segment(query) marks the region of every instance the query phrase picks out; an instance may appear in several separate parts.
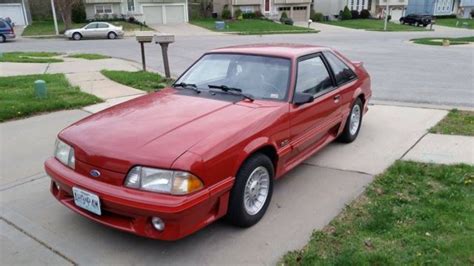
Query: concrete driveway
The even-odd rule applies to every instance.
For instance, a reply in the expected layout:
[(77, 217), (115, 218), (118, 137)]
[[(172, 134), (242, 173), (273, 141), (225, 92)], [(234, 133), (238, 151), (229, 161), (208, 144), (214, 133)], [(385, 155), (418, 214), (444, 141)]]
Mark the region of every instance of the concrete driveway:
[[(306, 244), (313, 229), (320, 229), (342, 210), (345, 205), (360, 194), (373, 177), (402, 156), (435, 124), (445, 115), (447, 111), (378, 105), (370, 107), (369, 113), (365, 116), (359, 138), (352, 144), (331, 144), (291, 172), (275, 184), (274, 196), (267, 213), (260, 223), (248, 229), (235, 228), (219, 221), (189, 237), (177, 242), (165, 242), (146, 239), (111, 229), (88, 220), (62, 206), (49, 193), (49, 179), (43, 174), (41, 163), (51, 154), (56, 133), (59, 129), (89, 114), (78, 110), (58, 112), (28, 119), (9, 122), (0, 124), (1, 139), (0, 208), (1, 218), (0, 222), (1, 260), (4, 265), (23, 264), (82, 264), (86, 265), (99, 264), (170, 264), (177, 265), (200, 264), (273, 264), (288, 251), (300, 248)], [(12, 158), (7, 164), (5, 158)]]

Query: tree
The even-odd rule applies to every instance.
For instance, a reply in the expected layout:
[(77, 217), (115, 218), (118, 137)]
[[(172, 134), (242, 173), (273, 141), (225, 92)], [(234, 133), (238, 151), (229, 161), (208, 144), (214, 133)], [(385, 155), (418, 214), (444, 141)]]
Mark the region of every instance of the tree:
[(57, 7), (62, 19), (64, 23), (65, 29), (70, 29), (72, 24), (72, 9), (74, 5), (78, 4), (81, 0), (55, 0), (56, 7)]
[(72, 22), (77, 23), (81, 23), (85, 22), (87, 17), (84, 4), (82, 1), (80, 1), (72, 7)]
[(345, 5), (344, 12), (343, 10), (341, 20), (348, 20), (352, 19), (352, 14), (348, 7), (346, 6)]

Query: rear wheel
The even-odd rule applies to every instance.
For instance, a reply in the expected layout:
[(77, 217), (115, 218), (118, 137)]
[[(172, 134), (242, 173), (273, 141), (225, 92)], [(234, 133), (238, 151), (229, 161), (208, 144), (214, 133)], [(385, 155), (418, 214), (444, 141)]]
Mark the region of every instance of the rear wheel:
[(355, 140), (357, 137), (361, 127), (363, 110), (363, 104), (361, 99), (357, 97), (357, 99), (354, 103), (351, 109), (351, 111), (346, 121), (345, 126), (342, 133), (339, 137), (338, 140), (345, 143), (349, 143)]
[(261, 154), (256, 154), (245, 161), (245, 162), (241, 167), (236, 177), (235, 183), (232, 189), (229, 201), (229, 206), (227, 216), (227, 220), (236, 226), (245, 227), (249, 227), (257, 223), (262, 218), (266, 211), (271, 200), (273, 188), (273, 183), (274, 169), (272, 161), (265, 155)]
[(76, 32), (76, 34), (75, 32), (72, 36), (72, 39), (78, 41), (76, 40), (81, 40), (82, 36), (81, 34)]
[(0, 35), (0, 43), (2, 43), (6, 42), (6, 37), (4, 35)]
[(117, 37), (117, 35), (113, 32), (109, 32), (108, 35), (108, 39), (116, 39)]

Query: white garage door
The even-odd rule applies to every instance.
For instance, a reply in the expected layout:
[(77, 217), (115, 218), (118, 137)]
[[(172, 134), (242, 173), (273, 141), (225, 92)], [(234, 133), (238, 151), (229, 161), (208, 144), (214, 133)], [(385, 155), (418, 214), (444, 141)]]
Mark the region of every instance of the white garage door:
[(398, 9), (394, 10), (391, 10), (390, 14), (391, 16), (391, 20), (392, 22), (396, 22), (398, 23), (400, 18), (402, 17), (402, 10)]
[(143, 9), (144, 16), (145, 18), (145, 22), (148, 24), (162, 24), (164, 23), (162, 15), (162, 6), (144, 6)]
[(184, 5), (168, 5), (164, 5), (148, 6), (143, 6), (144, 19), (147, 24), (166, 24), (181, 23), (185, 22), (185, 10)]
[(10, 17), (12, 21), (15, 25), (26, 25), (25, 17), (24, 16), (22, 6), (19, 4), (0, 4), (0, 17), (4, 18), (6, 17)]
[(181, 23), (185, 22), (184, 13), (184, 6), (180, 5), (165, 5), (166, 19), (166, 23)]

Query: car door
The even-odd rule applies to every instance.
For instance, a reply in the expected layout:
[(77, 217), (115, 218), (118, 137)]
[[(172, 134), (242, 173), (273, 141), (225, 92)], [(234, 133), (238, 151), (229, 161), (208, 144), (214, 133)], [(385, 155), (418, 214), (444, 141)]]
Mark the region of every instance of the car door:
[(98, 23), (96, 31), (96, 36), (94, 37), (105, 38), (106, 38), (108, 33), (109, 33), (110, 27), (109, 29), (109, 24), (105, 23)]
[(296, 160), (305, 154), (312, 151), (323, 144), (330, 135), (336, 136), (337, 130), (336, 126), (341, 120), (339, 91), (334, 87), (334, 81), (326, 61), (321, 53), (310, 55), (299, 58), (297, 62), (296, 84), (294, 89), (294, 93), (303, 93), (313, 95), (314, 99), (312, 102), (298, 106), (294, 104), (290, 105), (289, 118), (290, 116), (290, 140), (293, 150), (290, 156), (290, 161)]
[(81, 33), (85, 38), (91, 38), (96, 37), (96, 32), (98, 23), (94, 22), (89, 24), (84, 27)]

